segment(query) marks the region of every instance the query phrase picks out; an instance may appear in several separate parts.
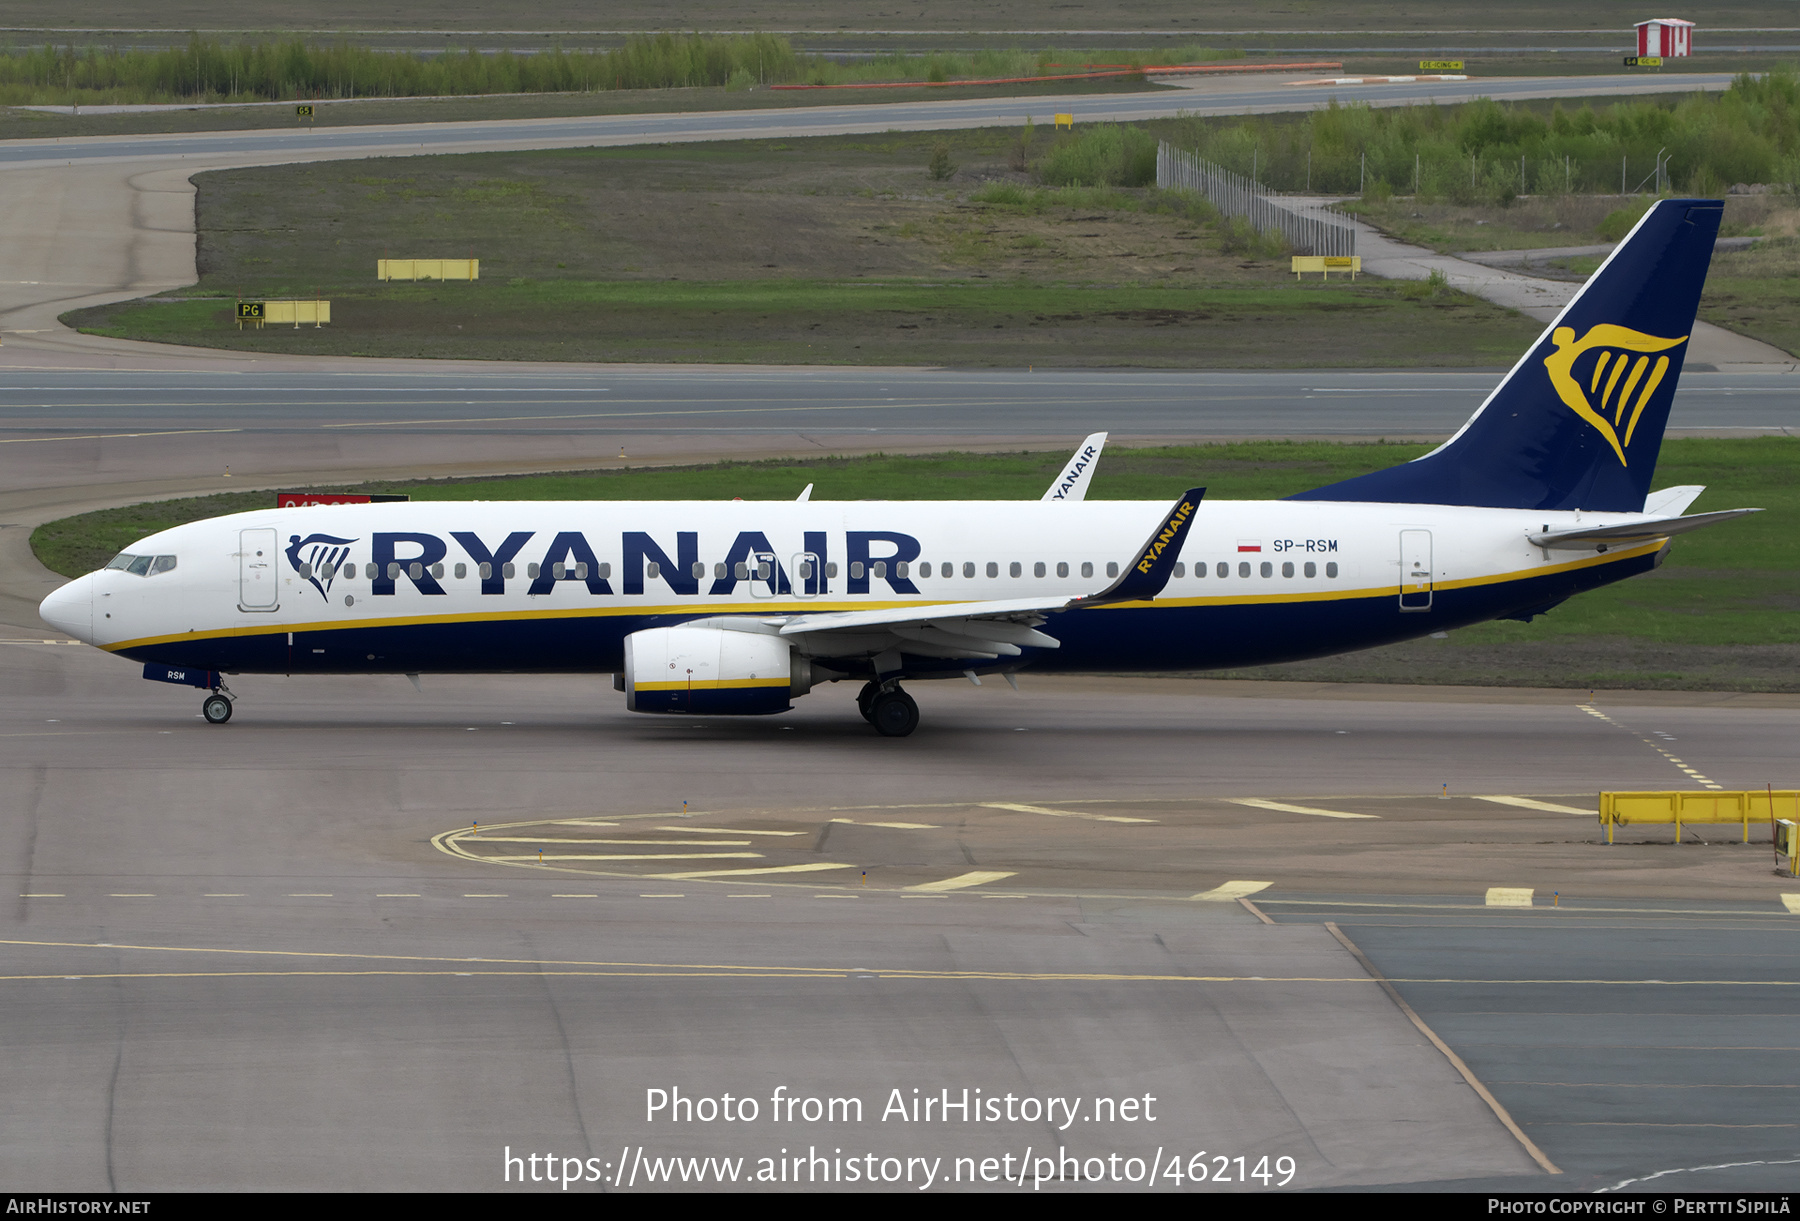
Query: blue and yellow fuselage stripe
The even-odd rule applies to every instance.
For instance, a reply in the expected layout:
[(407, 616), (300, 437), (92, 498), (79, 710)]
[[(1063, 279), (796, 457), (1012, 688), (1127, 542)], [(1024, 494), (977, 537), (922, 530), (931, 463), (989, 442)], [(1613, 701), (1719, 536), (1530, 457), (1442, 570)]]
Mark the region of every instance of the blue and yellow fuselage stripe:
[[(1651, 569), (1661, 540), (1539, 568), (1435, 583), (1429, 611), (1401, 611), (1395, 587), (1165, 597), (1055, 615), (1045, 629), (1063, 643), (1060, 649), (1027, 649), (1024, 660), (1040, 671), (1211, 669), (1303, 659), (1389, 643), (1553, 604), (1573, 595)], [(723, 614), (774, 615), (909, 607), (924, 611), (958, 602), (822, 598), (703, 604), (693, 602), (559, 607), (250, 625), (128, 640), (104, 647), (139, 661), (231, 673), (616, 672), (623, 668), (623, 639), (634, 631)], [(956, 662), (920, 662), (917, 670), (962, 669)]]

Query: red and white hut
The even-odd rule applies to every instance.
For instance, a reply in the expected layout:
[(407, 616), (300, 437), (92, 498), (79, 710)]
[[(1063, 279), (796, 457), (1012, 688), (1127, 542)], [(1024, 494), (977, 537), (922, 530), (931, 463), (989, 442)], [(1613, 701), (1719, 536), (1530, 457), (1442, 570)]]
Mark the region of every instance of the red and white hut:
[(1691, 40), (1694, 22), (1672, 18), (1657, 18), (1636, 23), (1638, 42), (1637, 52), (1639, 56), (1685, 57), (1692, 54)]

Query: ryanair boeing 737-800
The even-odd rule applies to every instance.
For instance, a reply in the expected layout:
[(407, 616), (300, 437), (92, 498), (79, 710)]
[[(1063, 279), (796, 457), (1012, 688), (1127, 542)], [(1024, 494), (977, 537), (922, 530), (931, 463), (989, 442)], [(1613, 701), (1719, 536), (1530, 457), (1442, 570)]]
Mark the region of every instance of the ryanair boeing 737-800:
[(1498, 618), (1530, 619), (1575, 594), (1656, 568), (1675, 535), (1755, 510), (1681, 515), (1703, 489), (1649, 487), (1723, 209), (1718, 200), (1657, 202), (1452, 440), (1415, 461), (1274, 502), (1218, 502), (1194, 487), (1172, 502), (1088, 502), (1083, 494), (1104, 436), (1090, 437), (1041, 502), (1017, 502), (448, 502), (300, 507), (243, 513), (163, 530), (44, 600), (42, 618), (78, 639), (143, 663), (146, 678), (209, 689), (202, 711), (215, 724), (231, 717), (227, 674), (613, 673), (630, 710), (690, 715), (776, 713), (823, 681), (860, 681), (859, 709), (882, 735), (906, 736), (919, 719), (903, 681), (1022, 672), (1186, 672), (1321, 657)]

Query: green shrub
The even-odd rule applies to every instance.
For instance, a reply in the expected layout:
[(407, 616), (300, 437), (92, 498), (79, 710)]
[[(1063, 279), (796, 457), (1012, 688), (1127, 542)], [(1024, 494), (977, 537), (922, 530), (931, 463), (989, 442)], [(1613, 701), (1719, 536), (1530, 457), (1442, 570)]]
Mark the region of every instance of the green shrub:
[(943, 181), (952, 177), (958, 168), (951, 158), (948, 143), (940, 141), (934, 144), (928, 168), (929, 175), (935, 180)]
[(1086, 128), (1077, 138), (1061, 141), (1039, 164), (1038, 177), (1047, 184), (1062, 186), (1086, 185), (1090, 186), (1143, 187), (1155, 184), (1157, 141), (1141, 128), (1101, 124)]
[(1604, 240), (1615, 242), (1622, 240), (1649, 209), (1655, 201), (1654, 197), (1646, 197), (1639, 201), (1609, 213), (1596, 228)]

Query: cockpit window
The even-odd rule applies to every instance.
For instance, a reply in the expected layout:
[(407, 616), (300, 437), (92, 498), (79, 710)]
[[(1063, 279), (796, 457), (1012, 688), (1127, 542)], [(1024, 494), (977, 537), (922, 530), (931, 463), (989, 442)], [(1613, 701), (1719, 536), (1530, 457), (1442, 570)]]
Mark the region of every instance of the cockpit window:
[(174, 570), (177, 565), (177, 557), (173, 555), (149, 556), (141, 556), (128, 553), (120, 553), (105, 566), (105, 570), (118, 570), (141, 576), (150, 576)]

